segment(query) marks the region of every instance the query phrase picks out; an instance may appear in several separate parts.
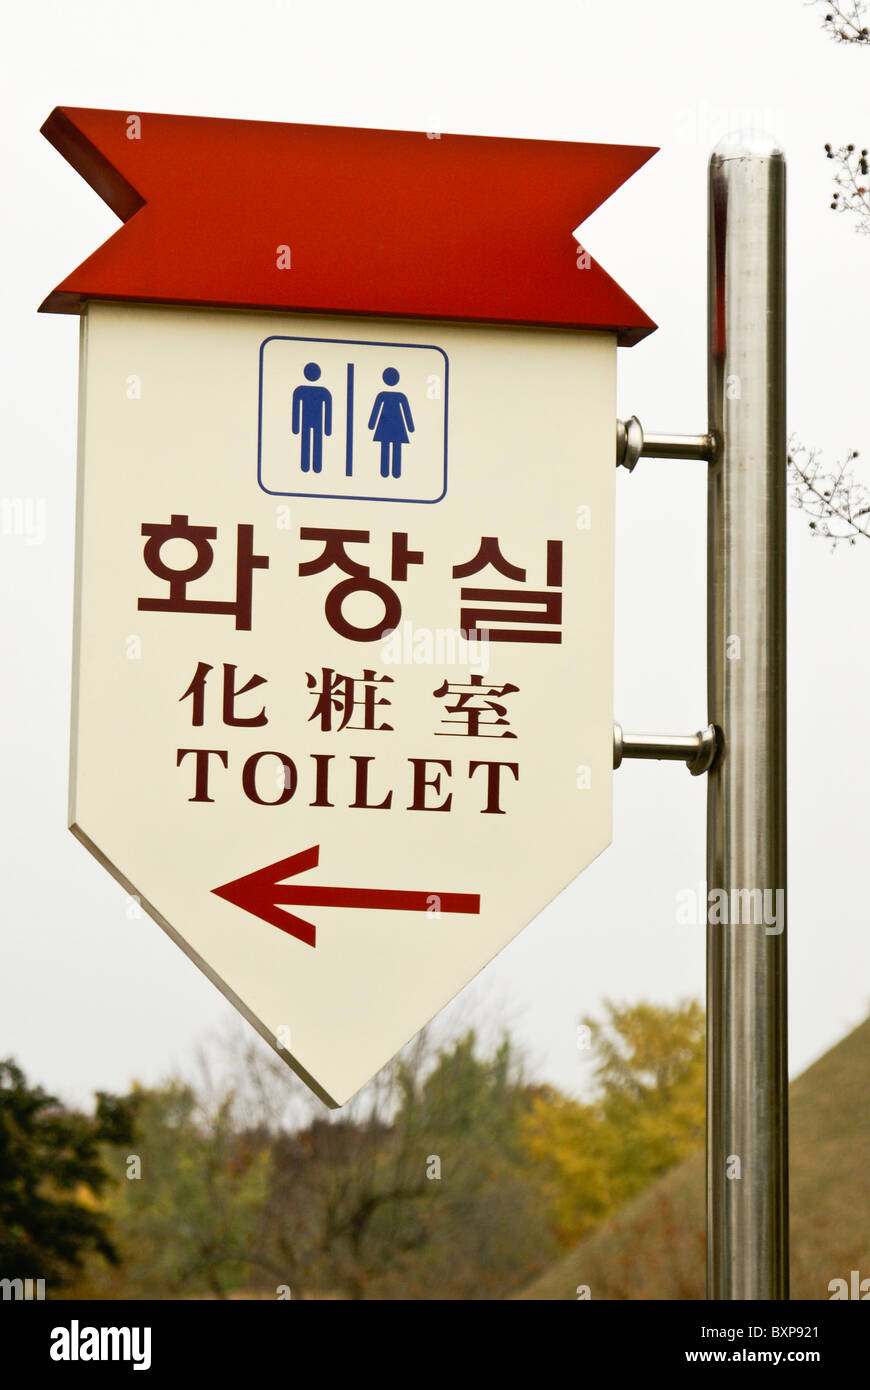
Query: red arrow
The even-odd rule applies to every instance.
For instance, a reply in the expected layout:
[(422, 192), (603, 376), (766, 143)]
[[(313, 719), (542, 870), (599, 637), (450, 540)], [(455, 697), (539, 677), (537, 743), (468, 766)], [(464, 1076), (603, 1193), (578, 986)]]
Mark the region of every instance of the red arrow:
[(289, 884), (282, 881), (319, 865), (319, 844), (211, 890), (217, 896), (255, 915), (313, 947), (316, 933), (314, 925), (295, 915), (281, 910), (280, 904), (430, 912), (435, 898), (439, 912), (480, 914), (480, 896), (474, 894), (340, 887), (305, 884)]
[(428, 140), (426, 133), (302, 125), (65, 107), (53, 110), (42, 132), (125, 223), (50, 294), (42, 308), (74, 313), (90, 298), (556, 326), (614, 332), (623, 344), (637, 342), (655, 325), (595, 261), (584, 257), (580, 270), (574, 229), (652, 156), (649, 147), (452, 135)]

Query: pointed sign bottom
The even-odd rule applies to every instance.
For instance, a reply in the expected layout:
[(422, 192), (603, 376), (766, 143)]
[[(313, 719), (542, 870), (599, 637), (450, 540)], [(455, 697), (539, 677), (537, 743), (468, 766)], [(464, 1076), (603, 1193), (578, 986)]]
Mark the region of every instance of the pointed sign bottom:
[(404, 890), (341, 887), (306, 884), (290, 884), (283, 881), (318, 865), (320, 846), (316, 845), (213, 889), (214, 894), (262, 919), (313, 947), (316, 943), (316, 927), (295, 914), (284, 911), (279, 904), (429, 912), (436, 902), (438, 912), (480, 914), (480, 895)]

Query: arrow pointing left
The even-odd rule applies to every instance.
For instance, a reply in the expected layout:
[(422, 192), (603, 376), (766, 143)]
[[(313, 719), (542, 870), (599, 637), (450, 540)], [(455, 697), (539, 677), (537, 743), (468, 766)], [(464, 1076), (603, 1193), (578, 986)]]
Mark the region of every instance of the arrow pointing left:
[(480, 914), (480, 896), (474, 894), (411, 890), (360, 888), (306, 884), (290, 884), (283, 881), (318, 865), (320, 845), (316, 845), (211, 890), (214, 894), (262, 919), (313, 947), (316, 943), (316, 929), (314, 925), (292, 913), (283, 910), (279, 904), (430, 912), (435, 908), (438, 912)]

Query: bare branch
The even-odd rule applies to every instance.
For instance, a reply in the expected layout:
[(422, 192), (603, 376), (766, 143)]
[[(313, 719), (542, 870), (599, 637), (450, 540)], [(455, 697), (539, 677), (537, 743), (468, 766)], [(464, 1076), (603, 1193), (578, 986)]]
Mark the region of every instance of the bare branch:
[(859, 151), (851, 144), (835, 148), (826, 143), (825, 150), (828, 159), (834, 161), (835, 167), (834, 180), (835, 188), (830, 206), (834, 211), (847, 213), (857, 217), (856, 231), (870, 234), (870, 161), (867, 147)]
[(854, 477), (852, 462), (858, 455), (858, 450), (851, 450), (841, 464), (828, 467), (822, 462), (822, 451), (799, 444), (793, 439), (790, 443), (788, 458), (789, 475), (793, 487), (791, 497), (793, 504), (808, 515), (811, 534), (830, 540), (832, 550), (842, 543), (854, 546), (859, 536), (870, 540), (870, 492)]
[(835, 3), (831, 0), (812, 0), (812, 3), (821, 4), (825, 11), (822, 27), (836, 43), (865, 44), (870, 43), (870, 30), (866, 22), (868, 18), (868, 0), (849, 0), (849, 3)]

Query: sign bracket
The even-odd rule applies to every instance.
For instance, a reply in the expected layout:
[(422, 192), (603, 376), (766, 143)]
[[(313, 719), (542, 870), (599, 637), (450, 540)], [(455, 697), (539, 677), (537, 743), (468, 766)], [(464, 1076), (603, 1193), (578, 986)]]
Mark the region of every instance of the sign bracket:
[(676, 460), (688, 460), (705, 461), (712, 464), (717, 457), (718, 439), (714, 433), (686, 435), (646, 434), (637, 415), (632, 415), (628, 421), (616, 421), (616, 466), (632, 471), (640, 457)]
[(721, 731), (711, 724), (702, 730), (690, 735), (624, 733), (621, 724), (614, 723), (614, 769), (619, 768), (624, 759), (684, 761), (691, 775), (696, 776), (711, 770), (716, 762), (722, 745)]

